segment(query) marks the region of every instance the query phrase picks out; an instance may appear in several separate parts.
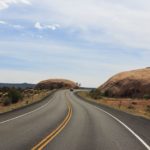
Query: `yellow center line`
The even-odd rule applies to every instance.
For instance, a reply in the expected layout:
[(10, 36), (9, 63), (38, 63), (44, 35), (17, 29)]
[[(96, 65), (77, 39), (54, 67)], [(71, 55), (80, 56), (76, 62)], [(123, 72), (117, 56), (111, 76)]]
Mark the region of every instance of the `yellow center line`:
[(45, 148), (48, 144), (49, 143), (64, 129), (66, 127), (70, 120), (72, 116), (72, 108), (71, 103), (70, 103), (68, 98), (65, 92), (65, 95), (67, 99), (67, 105), (68, 111), (67, 115), (61, 124), (53, 131), (46, 137), (40, 142), (31, 149), (34, 150), (41, 150)]

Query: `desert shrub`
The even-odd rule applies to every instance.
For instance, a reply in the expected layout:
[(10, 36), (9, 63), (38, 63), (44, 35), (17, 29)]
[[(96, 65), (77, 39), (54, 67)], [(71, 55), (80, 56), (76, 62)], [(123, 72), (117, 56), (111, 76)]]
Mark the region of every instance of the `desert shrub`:
[(132, 102), (133, 105), (137, 105), (137, 102)]
[(9, 97), (5, 97), (7, 98), (3, 99), (3, 102), (2, 102), (4, 106), (7, 106), (11, 104), (12, 102), (10, 98)]
[(13, 103), (17, 103), (20, 99), (21, 101), (23, 97), (21, 93), (21, 92), (13, 88), (14, 89), (11, 89), (8, 93), (8, 98), (11, 99), (12, 104)]
[(92, 89), (94, 90), (91, 90), (89, 94), (90, 96), (91, 97), (95, 99), (101, 99), (102, 97), (102, 95), (100, 91), (96, 89)]
[(134, 106), (133, 105), (129, 105), (128, 108), (129, 109), (134, 109)]
[(148, 112), (150, 112), (150, 105), (147, 105), (146, 110)]
[(142, 97), (145, 99), (150, 99), (150, 94), (146, 94)]
[(4, 94), (0, 92), (0, 99), (3, 95)]
[(110, 96), (111, 94), (109, 93), (112, 93), (108, 90), (107, 90), (102, 94), (106, 97), (112, 97)]
[(1, 92), (5, 93), (9, 91), (11, 89), (7, 87), (2, 87), (1, 90)]

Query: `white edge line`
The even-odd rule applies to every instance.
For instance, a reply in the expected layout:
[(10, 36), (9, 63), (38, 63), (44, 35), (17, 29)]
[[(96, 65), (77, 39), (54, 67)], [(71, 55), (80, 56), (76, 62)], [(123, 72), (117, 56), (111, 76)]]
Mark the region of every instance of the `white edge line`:
[(51, 102), (54, 97), (45, 104), (34, 110), (29, 112), (22, 115), (20, 115), (16, 117), (10, 119), (0, 122), (0, 125), (6, 123), (17, 119), (25, 116), (33, 113), (39, 110), (40, 110), (45, 107)]
[(150, 150), (150, 146), (142, 139), (130, 128), (124, 123), (120, 120), (111, 114), (102, 109), (98, 107), (94, 106), (95, 107), (99, 110), (102, 111), (113, 118), (114, 119), (127, 129), (131, 134), (132, 132), (132, 136), (133, 135), (144, 145), (147, 150)]

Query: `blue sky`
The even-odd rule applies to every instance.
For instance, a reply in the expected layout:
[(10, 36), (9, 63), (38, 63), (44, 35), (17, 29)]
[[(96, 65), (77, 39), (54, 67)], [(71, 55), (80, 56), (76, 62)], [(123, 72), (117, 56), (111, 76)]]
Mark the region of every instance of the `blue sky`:
[(54, 78), (67, 78), (82, 83), (83, 86), (88, 86), (97, 87), (113, 75), (120, 72), (149, 66), (150, 50), (150, 1), (146, 0), (132, 0), (132, 2), (128, 0), (64, 0), (42, 0), (0, 0), (0, 76), (0, 82), (25, 82), (36, 83), (43, 79)]

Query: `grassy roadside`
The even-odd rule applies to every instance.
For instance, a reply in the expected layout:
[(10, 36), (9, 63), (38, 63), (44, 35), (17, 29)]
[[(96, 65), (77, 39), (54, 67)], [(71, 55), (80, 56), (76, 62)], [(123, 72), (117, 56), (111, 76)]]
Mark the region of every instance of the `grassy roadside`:
[(89, 94), (89, 92), (85, 91), (78, 91), (76, 94), (81, 97), (88, 101), (91, 101), (96, 103), (99, 104), (105, 105), (112, 108), (126, 112), (137, 116), (141, 116), (145, 118), (150, 119), (150, 100), (131, 99), (124, 99), (109, 98), (103, 97), (99, 99), (93, 99)]
[(29, 96), (24, 97), (23, 100), (20, 101), (16, 103), (12, 104), (8, 106), (4, 106), (1, 102), (0, 105), (0, 114), (8, 112), (14, 110), (25, 107), (26, 106), (36, 103), (42, 100), (52, 93), (53, 92), (55, 91), (51, 90), (53, 91), (41, 90), (42, 91), (37, 92), (39, 93), (33, 94)]

